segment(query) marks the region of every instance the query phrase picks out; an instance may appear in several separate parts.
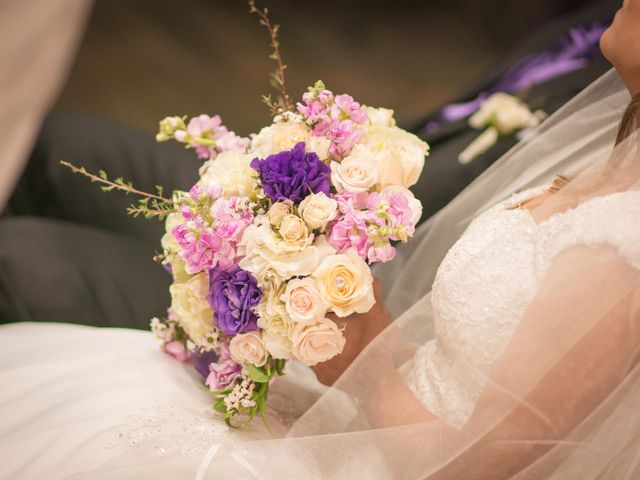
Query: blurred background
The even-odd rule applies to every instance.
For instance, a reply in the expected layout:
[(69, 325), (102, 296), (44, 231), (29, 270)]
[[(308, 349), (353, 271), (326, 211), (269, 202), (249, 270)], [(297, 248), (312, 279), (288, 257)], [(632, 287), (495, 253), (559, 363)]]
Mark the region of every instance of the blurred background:
[[(348, 92), (361, 102), (393, 108), (401, 124), (409, 124), (473, 84), (539, 27), (551, 20), (589, 2), (574, 0), (473, 0), (396, 0), (392, 2), (322, 0), (262, 0), (257, 4), (269, 7), (272, 21), (281, 25), (281, 51), (287, 65), (288, 92), (296, 99), (317, 79), (322, 79), (336, 93)], [(261, 94), (270, 92), (268, 76), (273, 69), (267, 32), (248, 11), (247, 1), (239, 0), (137, 0), (129, 1), (97, 0), (74, 66), (54, 109), (94, 114), (154, 134), (159, 119), (168, 115), (220, 114), (228, 127), (243, 135), (256, 131), (268, 121), (268, 109), (260, 101)]]

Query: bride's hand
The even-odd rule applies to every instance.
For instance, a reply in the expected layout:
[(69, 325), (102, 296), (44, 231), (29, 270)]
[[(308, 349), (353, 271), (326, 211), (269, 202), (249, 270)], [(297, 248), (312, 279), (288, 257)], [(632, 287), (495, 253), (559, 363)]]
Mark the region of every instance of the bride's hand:
[(391, 323), (392, 319), (390, 312), (383, 303), (382, 294), (382, 283), (375, 278), (373, 285), (376, 303), (369, 312), (362, 314), (353, 314), (345, 318), (331, 317), (340, 327), (344, 327), (344, 335), (346, 339), (346, 343), (342, 353), (330, 360), (312, 367), (320, 382), (326, 385), (332, 385), (353, 361), (362, 350), (383, 330)]

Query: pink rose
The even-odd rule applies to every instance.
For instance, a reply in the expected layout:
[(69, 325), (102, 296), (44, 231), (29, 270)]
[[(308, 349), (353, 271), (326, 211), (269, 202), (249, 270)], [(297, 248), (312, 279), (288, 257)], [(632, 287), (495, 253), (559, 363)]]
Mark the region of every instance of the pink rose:
[(205, 383), (212, 391), (225, 389), (229, 385), (241, 374), (242, 367), (230, 358), (224, 360), (220, 360), (216, 363), (210, 363), (209, 368), (210, 372), (205, 382)]

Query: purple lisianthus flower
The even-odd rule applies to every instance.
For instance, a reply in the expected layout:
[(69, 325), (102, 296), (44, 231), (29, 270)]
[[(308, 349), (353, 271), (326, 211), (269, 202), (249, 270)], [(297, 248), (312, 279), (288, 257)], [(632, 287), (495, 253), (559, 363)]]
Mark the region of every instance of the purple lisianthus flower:
[(217, 267), (209, 271), (210, 282), (209, 287), (208, 301), (215, 314), (218, 326), (223, 332), (230, 336), (257, 329), (257, 316), (254, 312), (254, 308), (258, 305), (263, 296), (255, 278), (248, 272), (234, 265), (227, 270)]
[(300, 202), (311, 193), (324, 193), (328, 196), (330, 192), (330, 168), (313, 152), (305, 152), (305, 142), (299, 142), (292, 150), (280, 152), (269, 156), (262, 160), (256, 157), (251, 163), (251, 167), (259, 173), (265, 194), (274, 202), (279, 201), (290, 200), (296, 203)]
[(219, 356), (213, 351), (206, 351), (204, 352), (200, 352), (194, 355), (193, 360), (193, 364), (196, 371), (202, 376), (206, 378), (210, 372), (209, 365), (217, 361)]

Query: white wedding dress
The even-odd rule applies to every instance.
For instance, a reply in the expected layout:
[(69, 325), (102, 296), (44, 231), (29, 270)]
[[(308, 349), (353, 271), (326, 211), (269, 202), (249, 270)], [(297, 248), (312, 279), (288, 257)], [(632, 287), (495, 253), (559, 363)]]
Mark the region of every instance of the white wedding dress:
[[(116, 329), (103, 329), (67, 325), (30, 323), (0, 326), (0, 459), (0, 479), (57, 479), (98, 468), (117, 456), (126, 456), (135, 445), (150, 445), (158, 457), (177, 455), (193, 458), (193, 471), (196, 476), (202, 457), (215, 443), (237, 443), (270, 437), (262, 427), (230, 432), (210, 410), (210, 401), (191, 369), (161, 353), (151, 333)], [(479, 215), (450, 250), (438, 269), (431, 298), (435, 327), (435, 338), (419, 348), (414, 358), (400, 369), (414, 394), (429, 412), (459, 429), (468, 420), (483, 387), (483, 381), (509, 341), (554, 257), (573, 245), (610, 245), (635, 268), (640, 268), (640, 238), (636, 229), (626, 228), (640, 217), (640, 192), (629, 192), (597, 197), (537, 224), (527, 210), (509, 208), (542, 192), (545, 188), (536, 188), (514, 196)], [(291, 408), (304, 410), (323, 390), (310, 369), (293, 363), (283, 391), (289, 394), (270, 399), (271, 403), (289, 400)], [(453, 367), (461, 359), (472, 364), (480, 375), (461, 379)], [(160, 463), (150, 461), (143, 472), (150, 478), (172, 478)], [(242, 464), (242, 457), (228, 458), (229, 464)], [(609, 209), (615, 201), (614, 215)], [(602, 229), (605, 214), (607, 228)]]

